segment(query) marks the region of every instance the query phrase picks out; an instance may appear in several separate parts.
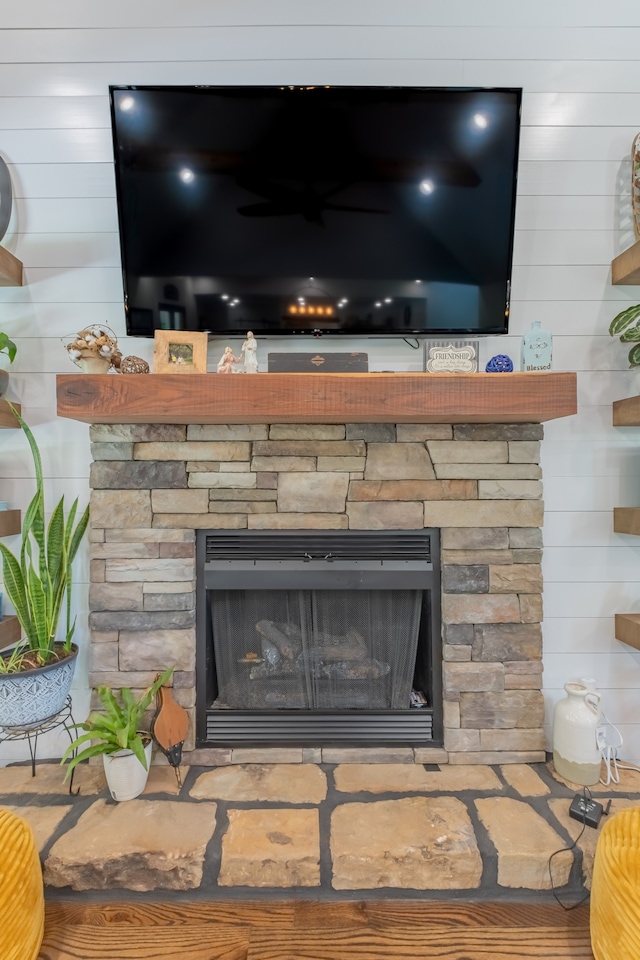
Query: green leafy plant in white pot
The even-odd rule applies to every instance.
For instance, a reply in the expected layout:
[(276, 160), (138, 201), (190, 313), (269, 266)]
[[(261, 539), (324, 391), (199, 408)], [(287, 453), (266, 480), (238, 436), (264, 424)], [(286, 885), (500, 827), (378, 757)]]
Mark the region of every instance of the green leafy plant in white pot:
[[(65, 781), (77, 764), (96, 756), (102, 755), (107, 782), (112, 798), (117, 801), (126, 801), (136, 797), (145, 789), (151, 757), (152, 739), (151, 732), (141, 729), (144, 715), (158, 691), (170, 678), (174, 668), (170, 668), (155, 679), (157, 680), (136, 698), (130, 688), (122, 688), (118, 692), (105, 685), (98, 686), (97, 693), (102, 705), (102, 711), (92, 711), (87, 720), (74, 726), (84, 731), (66, 750), (61, 763), (68, 763)], [(78, 749), (88, 743), (83, 750)]]
[(17, 351), (16, 344), (10, 339), (6, 333), (0, 331), (0, 399), (5, 396), (9, 381), (8, 366), (14, 361)]
[[(74, 674), (78, 648), (72, 641), (75, 629), (71, 616), (72, 565), (89, 521), (89, 506), (78, 519), (78, 497), (66, 515), (63, 496), (46, 522), (43, 472), (39, 448), (28, 425), (10, 404), (12, 410), (29, 443), (35, 467), (36, 492), (23, 517), (20, 551), (16, 554), (0, 541), (5, 596), (12, 602), (23, 636), (21, 641), (10, 650), (0, 651), (0, 727), (26, 728), (35, 726), (58, 713), (65, 704)], [(64, 610), (66, 621), (64, 639), (57, 640), (58, 630)]]
[(632, 345), (628, 355), (629, 362), (631, 367), (640, 366), (640, 304), (626, 308), (615, 316), (610, 325), (609, 332), (611, 336), (618, 336), (622, 343)]

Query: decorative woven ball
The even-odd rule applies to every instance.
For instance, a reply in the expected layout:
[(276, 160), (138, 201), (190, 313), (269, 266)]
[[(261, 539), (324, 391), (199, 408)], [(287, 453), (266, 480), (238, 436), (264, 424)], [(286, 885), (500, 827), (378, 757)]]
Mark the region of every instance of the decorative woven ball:
[(513, 362), (509, 356), (500, 354), (493, 357), (487, 363), (485, 368), (486, 372), (493, 372), (500, 373), (513, 371)]
[(120, 372), (124, 374), (148, 374), (150, 369), (148, 364), (144, 359), (133, 356), (127, 356), (120, 361)]

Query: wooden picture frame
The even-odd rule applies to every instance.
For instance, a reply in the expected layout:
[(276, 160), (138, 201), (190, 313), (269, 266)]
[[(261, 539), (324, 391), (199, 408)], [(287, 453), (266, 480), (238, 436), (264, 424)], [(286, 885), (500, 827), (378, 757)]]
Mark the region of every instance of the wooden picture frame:
[(207, 365), (207, 349), (208, 337), (207, 333), (192, 331), (156, 330), (154, 336), (153, 372), (158, 373), (184, 374), (189, 373), (206, 373)]

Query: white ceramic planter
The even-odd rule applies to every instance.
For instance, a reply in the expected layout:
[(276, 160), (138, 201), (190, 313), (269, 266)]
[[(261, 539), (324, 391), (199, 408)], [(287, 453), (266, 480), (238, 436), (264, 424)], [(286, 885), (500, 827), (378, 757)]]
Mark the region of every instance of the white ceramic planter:
[(117, 801), (127, 801), (140, 795), (144, 789), (147, 781), (151, 760), (152, 743), (151, 739), (145, 748), (145, 755), (147, 762), (147, 770), (140, 762), (133, 752), (129, 750), (122, 750), (110, 755), (103, 755), (104, 768), (108, 786), (113, 799)]
[(78, 359), (78, 365), (83, 373), (106, 373), (110, 370), (111, 362), (110, 358), (105, 358), (94, 356), (87, 356)]

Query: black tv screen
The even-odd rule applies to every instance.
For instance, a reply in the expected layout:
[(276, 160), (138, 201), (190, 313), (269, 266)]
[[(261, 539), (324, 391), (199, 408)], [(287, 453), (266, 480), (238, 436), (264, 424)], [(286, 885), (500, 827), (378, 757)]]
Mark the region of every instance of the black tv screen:
[(203, 330), (217, 336), (319, 334), (369, 336), (430, 336), (502, 334), (508, 330), (509, 303), (521, 98), (521, 89), (366, 87), (114, 87), (110, 88), (127, 332), (133, 336), (153, 336), (155, 329)]

